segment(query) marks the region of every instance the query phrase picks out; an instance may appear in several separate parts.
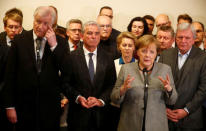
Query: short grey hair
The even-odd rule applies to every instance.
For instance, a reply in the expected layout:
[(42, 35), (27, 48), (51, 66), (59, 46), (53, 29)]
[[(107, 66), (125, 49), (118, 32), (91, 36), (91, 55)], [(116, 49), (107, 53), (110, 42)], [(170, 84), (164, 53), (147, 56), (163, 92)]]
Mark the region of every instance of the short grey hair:
[(176, 35), (178, 31), (181, 31), (189, 29), (191, 30), (193, 34), (193, 38), (196, 39), (196, 31), (193, 25), (189, 23), (184, 23), (180, 24), (177, 26)]
[(81, 24), (82, 27), (82, 21), (78, 19), (71, 19), (66, 23), (66, 27), (68, 31), (70, 24), (74, 23)]
[(83, 33), (84, 33), (87, 26), (97, 26), (100, 32), (100, 27), (98, 23), (94, 21), (89, 21), (85, 23), (83, 27)]
[(50, 8), (49, 6), (41, 6), (37, 7), (35, 11), (33, 16), (36, 17), (37, 15), (41, 17), (43, 17), (51, 15), (52, 18), (51, 23), (53, 25), (55, 21), (57, 16), (56, 15), (55, 10)]

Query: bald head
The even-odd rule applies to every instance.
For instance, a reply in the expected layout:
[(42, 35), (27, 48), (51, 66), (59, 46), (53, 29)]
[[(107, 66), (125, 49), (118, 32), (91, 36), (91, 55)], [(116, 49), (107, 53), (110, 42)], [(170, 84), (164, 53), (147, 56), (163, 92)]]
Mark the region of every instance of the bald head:
[(165, 26), (171, 26), (171, 21), (169, 19), (168, 15), (164, 14), (159, 14), (156, 18), (155, 20), (156, 24), (156, 26), (157, 28), (164, 25)]
[(110, 37), (112, 30), (112, 19), (110, 17), (106, 16), (98, 16), (97, 19), (97, 23), (99, 24), (100, 28), (100, 34), (101, 40), (106, 40)]

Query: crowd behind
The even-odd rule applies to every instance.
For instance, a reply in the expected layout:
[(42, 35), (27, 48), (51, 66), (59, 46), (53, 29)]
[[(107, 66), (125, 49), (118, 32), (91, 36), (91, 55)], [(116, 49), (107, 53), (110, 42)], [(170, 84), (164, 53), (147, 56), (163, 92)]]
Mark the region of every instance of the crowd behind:
[[(8, 9), (3, 19), (4, 27), (4, 31), (0, 33), (0, 130), (4, 131), (20, 131), (24, 130), (35, 131), (51, 130), (62, 131), (135, 131), (202, 131), (206, 130), (206, 86), (206, 31), (202, 22), (196, 21), (188, 14), (179, 14), (177, 20), (177, 29), (175, 32), (167, 14), (159, 14), (155, 19), (152, 15), (139, 16), (135, 17), (128, 22), (127, 31), (121, 32), (113, 28), (112, 22), (113, 16), (113, 11), (111, 7), (105, 6), (100, 9), (99, 14), (95, 21), (88, 21), (83, 24), (80, 19), (72, 19), (67, 22), (65, 27), (58, 25), (58, 14), (57, 9), (53, 6), (39, 6), (34, 13), (33, 29), (28, 31), (22, 27), (23, 19), (23, 14), (21, 10), (17, 8)], [(158, 31), (153, 31), (155, 25)]]

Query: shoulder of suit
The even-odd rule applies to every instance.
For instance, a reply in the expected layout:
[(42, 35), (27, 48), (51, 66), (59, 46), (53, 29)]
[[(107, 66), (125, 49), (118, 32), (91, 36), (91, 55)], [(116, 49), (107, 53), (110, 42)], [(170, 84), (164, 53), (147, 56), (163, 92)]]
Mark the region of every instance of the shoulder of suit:
[(155, 64), (155, 67), (156, 65), (159, 69), (170, 68), (170, 66), (166, 64), (157, 62), (153, 63)]

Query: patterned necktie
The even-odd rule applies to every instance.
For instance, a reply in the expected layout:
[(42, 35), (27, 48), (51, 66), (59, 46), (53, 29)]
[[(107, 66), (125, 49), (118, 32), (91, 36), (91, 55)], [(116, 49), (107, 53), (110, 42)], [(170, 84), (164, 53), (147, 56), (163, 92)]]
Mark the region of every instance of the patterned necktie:
[(93, 53), (89, 53), (89, 72), (91, 80), (93, 83), (94, 73), (94, 67), (93, 58), (92, 60)]
[(38, 75), (41, 71), (41, 63), (40, 52), (42, 40), (43, 39), (38, 37), (36, 40), (36, 48), (37, 62), (36, 63)]

